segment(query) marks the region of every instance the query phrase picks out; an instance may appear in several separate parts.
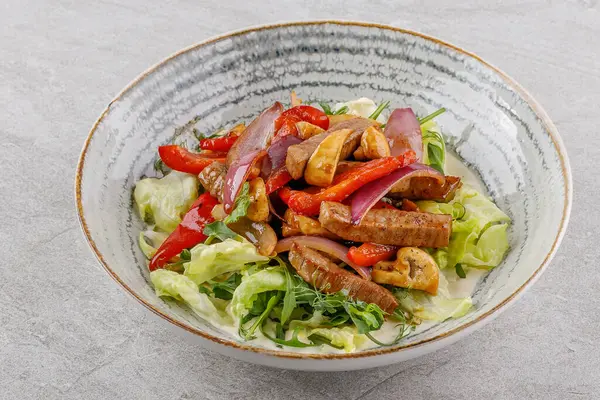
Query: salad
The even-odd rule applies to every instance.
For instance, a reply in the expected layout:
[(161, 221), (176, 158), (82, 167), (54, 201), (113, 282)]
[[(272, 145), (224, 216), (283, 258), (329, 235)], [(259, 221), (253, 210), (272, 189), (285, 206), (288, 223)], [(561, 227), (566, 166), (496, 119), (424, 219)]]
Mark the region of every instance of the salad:
[(134, 187), (134, 204), (148, 228), (139, 234), (139, 246), (148, 260), (150, 279), (158, 295), (185, 303), (193, 312), (216, 327), (247, 341), (254, 341), (264, 346), (300, 351), (351, 352), (373, 347), (395, 345), (417, 328), (463, 316), (473, 308), (471, 292), (483, 273), (499, 265), (509, 247), (507, 233), (510, 220), (477, 186), (476, 182), (449, 151), (435, 119), (444, 109), (419, 117), (409, 108), (390, 109), (389, 101), (378, 105), (366, 98), (333, 105), (320, 103), (316, 106), (303, 103), (293, 92), (289, 109), (276, 102), (247, 125), (242, 123), (209, 135), (196, 133), (195, 143), (163, 145), (158, 148), (157, 177), (142, 178)]

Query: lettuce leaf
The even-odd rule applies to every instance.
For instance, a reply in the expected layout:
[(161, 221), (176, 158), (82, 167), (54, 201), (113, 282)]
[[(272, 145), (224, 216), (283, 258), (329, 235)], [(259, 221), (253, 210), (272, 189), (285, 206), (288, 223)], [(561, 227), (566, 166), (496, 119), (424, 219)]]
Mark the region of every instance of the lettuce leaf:
[(454, 268), (459, 262), (464, 267), (470, 267), (490, 269), (499, 265), (508, 249), (507, 229), (511, 219), (489, 199), (468, 185), (464, 184), (456, 193), (454, 199), (448, 203), (439, 203), (432, 201), (422, 201), (416, 202), (423, 211), (434, 213), (452, 214), (454, 218), (449, 246), (444, 249), (431, 250), (431, 254), (441, 269), (448, 268)]
[(309, 339), (315, 335), (317, 335), (327, 339), (333, 347), (343, 348), (345, 352), (353, 352), (369, 340), (365, 335), (359, 334), (356, 328), (354, 327), (345, 326), (340, 328), (336, 327), (328, 328), (319, 328), (311, 329), (305, 334)]
[(443, 174), (445, 169), (445, 159), (446, 151), (445, 142), (438, 125), (435, 121), (431, 120), (421, 125), (421, 129), (423, 141), (423, 163), (434, 168)]
[(158, 296), (167, 297), (171, 297), (177, 300), (185, 302), (196, 314), (205, 319), (212, 322), (216, 322), (221, 325), (232, 325), (231, 319), (224, 311), (223, 302), (213, 302), (207, 294), (200, 292), (198, 286), (191, 280), (187, 277), (170, 270), (159, 269), (150, 273), (150, 277), (153, 285)]
[(219, 275), (229, 272), (238, 271), (242, 269), (246, 264), (260, 262), (267, 262), (269, 258), (261, 255), (257, 252), (256, 247), (246, 240), (242, 238), (239, 240), (227, 239), (222, 242), (208, 245), (201, 243), (191, 249), (191, 260), (184, 264), (185, 271), (184, 275), (199, 285)]
[(245, 311), (251, 308), (259, 293), (275, 290), (282, 291), (286, 291), (286, 279), (284, 271), (279, 267), (274, 267), (261, 270), (252, 274), (246, 272), (242, 277), (241, 283), (234, 292), (228, 310), (234, 317), (238, 319), (243, 315)]
[(165, 232), (170, 233), (178, 226), (183, 216), (198, 196), (198, 183), (197, 179), (194, 175), (173, 171), (162, 178), (146, 178), (139, 181), (136, 185), (134, 191), (134, 201), (140, 216), (144, 221), (155, 224), (158, 229)]
[(440, 273), (440, 278), (438, 290), (438, 294), (435, 296), (430, 295), (425, 292), (416, 290), (406, 290), (396, 289), (394, 293), (398, 300), (400, 307), (422, 320), (426, 320), (440, 322), (452, 318), (458, 318), (463, 316), (471, 310), (473, 304), (471, 297), (459, 298), (453, 298), (450, 293), (448, 287), (448, 282), (444, 275)]
[(500, 263), (509, 247), (506, 232), (508, 225), (506, 224), (491, 226), (483, 232), (475, 244), (469, 243), (461, 262), (466, 264), (471, 267), (478, 268), (483, 268), (487, 269), (491, 267), (496, 266)]
[(146, 258), (150, 260), (154, 255), (160, 246), (169, 235), (165, 233), (148, 230), (140, 232), (138, 240), (139, 246)]

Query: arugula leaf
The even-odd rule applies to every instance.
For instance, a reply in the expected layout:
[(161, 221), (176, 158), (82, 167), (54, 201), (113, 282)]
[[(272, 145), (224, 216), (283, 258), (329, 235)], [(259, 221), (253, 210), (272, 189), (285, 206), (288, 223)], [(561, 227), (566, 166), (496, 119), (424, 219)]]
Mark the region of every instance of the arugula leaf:
[(286, 276), (286, 290), (285, 295), (283, 301), (283, 306), (281, 314), (281, 323), (285, 324), (288, 320), (296, 307), (296, 297), (294, 289), (295, 284), (291, 274), (288, 268), (284, 265)]
[(206, 236), (218, 238), (219, 240), (224, 241), (227, 239), (234, 239), (239, 235), (232, 231), (224, 222), (220, 221), (216, 221), (205, 226), (203, 232)]
[(361, 334), (380, 329), (384, 322), (384, 317), (383, 312), (380, 307), (375, 304), (368, 304), (362, 301), (357, 301), (355, 302), (348, 302), (344, 304), (344, 308), (357, 328), (359, 333)]
[(184, 261), (190, 261), (191, 259), (191, 253), (189, 249), (185, 249), (181, 251), (180, 255), (180, 259)]
[[(273, 292), (264, 292), (265, 296), (258, 296), (263, 299), (257, 308), (258, 309), (264, 306), (262, 311), (256, 320), (248, 330), (244, 329), (243, 324), (240, 324), (240, 334), (245, 340), (249, 340), (255, 338), (254, 333), (258, 327), (262, 327), (263, 323), (272, 310), (277, 304), (281, 299), (281, 293), (282, 292), (278, 291), (273, 294)], [(254, 309), (254, 304), (248, 315), (254, 314), (258, 311)], [(264, 301), (267, 293), (271, 293), (265, 305)], [(257, 301), (253, 302), (256, 303)]]
[(237, 222), (241, 218), (246, 216), (248, 209), (250, 205), (251, 201), (249, 194), (249, 183), (245, 182), (243, 186), (241, 191), (235, 201), (234, 208), (230, 215), (225, 218), (224, 223), (227, 224)]
[(313, 343), (304, 343), (298, 339), (298, 334), (302, 327), (297, 328), (293, 331), (291, 340), (285, 340), (277, 337), (273, 337), (268, 334), (264, 329), (264, 325), (260, 325), (260, 329), (263, 335), (270, 340), (282, 346), (286, 346), (300, 348), (310, 347), (317, 346)]
[(430, 166), (438, 171), (442, 174), (444, 174), (444, 170), (443, 167), (445, 155), (442, 149), (432, 143), (428, 143), (427, 149), (428, 151), (428, 161)]
[(316, 346), (325, 344), (337, 349), (344, 349), (344, 346), (342, 346), (334, 345), (331, 341), (331, 340), (321, 335), (315, 333), (307, 337), (310, 341), (314, 343)]
[(440, 108), (434, 112), (422, 118), (419, 118), (419, 124), (422, 125), (436, 117), (444, 113), (447, 110), (444, 108)]
[(462, 279), (464, 279), (466, 278), (466, 274), (461, 264), (459, 263), (458, 262), (455, 266), (455, 270), (457, 275)]
[(390, 104), (390, 101), (386, 101), (378, 106), (376, 109), (376, 110), (367, 118), (376, 120), (384, 110), (388, 108)]
[(324, 102), (320, 102), (318, 103), (323, 110), (326, 115), (332, 115), (333, 113), (330, 106), (326, 103)]
[(343, 106), (338, 110), (332, 113), (334, 114), (331, 115), (340, 115), (345, 114), (349, 111), (349, 107), (347, 106)]
[(241, 274), (237, 273), (233, 273), (227, 280), (220, 282), (208, 281), (211, 286), (214, 297), (225, 300), (231, 300), (233, 296), (235, 290), (241, 283)]

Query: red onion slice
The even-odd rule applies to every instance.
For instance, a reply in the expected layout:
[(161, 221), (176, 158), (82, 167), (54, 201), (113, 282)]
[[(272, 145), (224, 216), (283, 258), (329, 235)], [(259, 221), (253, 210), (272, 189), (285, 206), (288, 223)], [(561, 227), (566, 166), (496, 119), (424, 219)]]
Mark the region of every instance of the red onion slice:
[(302, 142), (302, 140), (297, 137), (293, 135), (288, 135), (276, 139), (267, 150), (268, 155), (271, 162), (271, 171), (275, 171), (285, 164), (287, 153), (288, 148), (292, 145), (294, 145)]
[(384, 133), (388, 140), (392, 156), (402, 155), (407, 150), (411, 149), (415, 151), (418, 161), (422, 160), (423, 151), (422, 136), (421, 130), (419, 122), (411, 108), (400, 108), (394, 110), (391, 114), (386, 124)]
[(275, 130), (274, 121), (280, 116), (283, 111), (283, 106), (278, 101), (263, 112), (249, 124), (236, 141), (228, 153), (227, 158), (227, 165), (231, 166), (238, 160), (246, 155), (258, 150), (266, 149), (272, 138)]
[(363, 278), (367, 280), (371, 280), (371, 269), (368, 267), (362, 267), (350, 261), (347, 255), (349, 250), (348, 248), (332, 240), (320, 237), (312, 236), (294, 236), (279, 240), (275, 248), (275, 252), (277, 253), (289, 251), (293, 243), (297, 243), (310, 248), (318, 250), (336, 257), (350, 266)]
[(440, 172), (426, 165), (417, 163), (414, 163), (405, 167), (401, 168), (378, 180), (369, 183), (363, 186), (353, 194), (351, 201), (351, 215), (353, 224), (358, 225), (367, 213), (383, 196), (389, 192), (391, 188), (403, 180), (412, 178), (418, 176), (425, 176), (434, 178), (438, 180), (440, 184), (444, 184), (446, 178)]
[(223, 200), (224, 208), (227, 213), (231, 212), (234, 203), (237, 196), (248, 176), (255, 162), (259, 159), (261, 154), (264, 154), (264, 150), (256, 150), (242, 157), (229, 167), (227, 171), (223, 193)]

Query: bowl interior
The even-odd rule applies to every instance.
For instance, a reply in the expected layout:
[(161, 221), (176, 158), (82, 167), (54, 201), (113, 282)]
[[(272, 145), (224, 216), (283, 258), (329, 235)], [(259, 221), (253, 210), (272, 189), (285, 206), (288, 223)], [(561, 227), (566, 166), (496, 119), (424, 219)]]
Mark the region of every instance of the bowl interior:
[(176, 128), (199, 116), (198, 130), (210, 132), (242, 120), (247, 121), (276, 100), (286, 103), (292, 88), (305, 100), (343, 101), (365, 96), (378, 101), (391, 100), (392, 107), (409, 106), (423, 114), (444, 106), (448, 111), (438, 119), (450, 146), (482, 179), (494, 200), (514, 221), (509, 233), (511, 250), (503, 263), (483, 279), (474, 295), (476, 310), (462, 318), (439, 324), (406, 339), (399, 347), (437, 338), (485, 317), (517, 293), (540, 269), (556, 246), (568, 214), (569, 188), (568, 166), (560, 142), (545, 114), (526, 100), (524, 94), (496, 70), (460, 50), (414, 33), (366, 25), (333, 23), (283, 25), (251, 30), (216, 39), (181, 52), (145, 73), (115, 99), (92, 130), (81, 160), (77, 186), (78, 206), (85, 232), (104, 265), (133, 295), (155, 310), (188, 329), (236, 343), (237, 339), (219, 332), (178, 304), (161, 300), (154, 294), (143, 256), (137, 246), (137, 236), (143, 225), (132, 209), (132, 187), (143, 174), (151, 174), (157, 146), (169, 142)]

